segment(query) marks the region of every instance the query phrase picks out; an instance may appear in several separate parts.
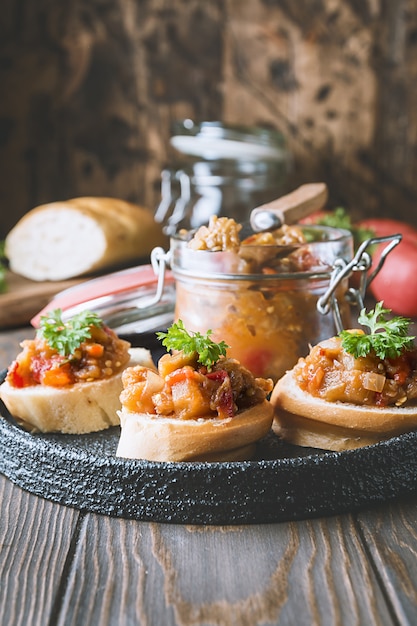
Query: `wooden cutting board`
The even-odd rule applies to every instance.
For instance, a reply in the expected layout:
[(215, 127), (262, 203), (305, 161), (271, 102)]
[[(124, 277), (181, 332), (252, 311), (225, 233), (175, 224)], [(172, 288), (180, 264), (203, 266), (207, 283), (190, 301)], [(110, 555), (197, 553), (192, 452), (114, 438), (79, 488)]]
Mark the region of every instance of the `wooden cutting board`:
[(65, 289), (80, 283), (83, 279), (74, 279), (54, 282), (50, 281), (40, 282), (32, 281), (12, 273), (8, 272), (6, 278), (8, 288), (6, 293), (0, 294), (0, 328), (8, 328), (20, 326), (28, 324), (33, 316), (46, 306), (51, 299), (59, 292)]

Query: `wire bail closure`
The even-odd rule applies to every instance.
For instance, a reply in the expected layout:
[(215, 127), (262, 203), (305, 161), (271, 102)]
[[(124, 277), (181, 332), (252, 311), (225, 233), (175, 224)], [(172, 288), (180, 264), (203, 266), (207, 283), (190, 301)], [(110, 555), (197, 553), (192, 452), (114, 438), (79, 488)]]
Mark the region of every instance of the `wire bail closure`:
[(160, 301), (162, 297), (165, 283), (165, 277), (167, 268), (170, 264), (170, 250), (166, 251), (161, 247), (155, 247), (151, 252), (150, 259), (152, 268), (156, 276), (158, 277), (156, 293), (151, 303), (154, 304)]
[[(352, 260), (348, 262), (341, 258), (336, 260), (330, 279), (330, 284), (326, 292), (318, 299), (317, 308), (320, 313), (325, 315), (332, 311), (337, 332), (339, 333), (344, 329), (341, 317), (339, 305), (335, 296), (336, 289), (343, 280), (355, 272), (361, 272), (359, 287), (357, 288), (350, 287), (347, 291), (346, 298), (351, 304), (357, 305), (360, 309), (364, 308), (364, 300), (366, 291), (383, 266), (388, 255), (402, 240), (402, 234), (389, 235), (389, 236), (370, 238), (366, 240), (361, 244)], [(385, 242), (389, 242), (382, 252), (378, 264), (371, 274), (367, 274), (372, 264), (372, 259), (367, 250), (369, 247)]]

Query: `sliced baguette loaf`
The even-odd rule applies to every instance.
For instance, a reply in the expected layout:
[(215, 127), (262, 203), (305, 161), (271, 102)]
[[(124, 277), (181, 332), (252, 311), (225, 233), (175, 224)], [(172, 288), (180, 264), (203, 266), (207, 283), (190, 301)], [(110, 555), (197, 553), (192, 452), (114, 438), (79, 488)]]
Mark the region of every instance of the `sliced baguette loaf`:
[(5, 242), (5, 253), (9, 261), (11, 270), (17, 274), (36, 281), (55, 281), (67, 279), (123, 264), (141, 258), (147, 258), (154, 247), (167, 243), (162, 231), (161, 225), (156, 223), (152, 211), (120, 199), (101, 197), (81, 197), (73, 199), (41, 205), (28, 212), (7, 235)]

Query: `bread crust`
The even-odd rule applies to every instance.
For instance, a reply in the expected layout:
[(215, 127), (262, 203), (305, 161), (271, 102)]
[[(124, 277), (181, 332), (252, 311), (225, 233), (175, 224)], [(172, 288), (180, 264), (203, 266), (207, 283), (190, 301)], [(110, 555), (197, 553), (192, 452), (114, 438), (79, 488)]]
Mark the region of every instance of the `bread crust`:
[(277, 382), (271, 395), (271, 403), (274, 407), (273, 431), (287, 441), (296, 445), (334, 450), (346, 450), (368, 445), (417, 428), (417, 406), (407, 407), (377, 407), (341, 402), (330, 402), (314, 396), (301, 389), (297, 383), (291, 369)]
[[(121, 377), (122, 371), (115, 375), (108, 378), (91, 382), (78, 383), (62, 388), (57, 388), (40, 385), (18, 388), (12, 386), (6, 381), (0, 385), (0, 397), (9, 412), (22, 427), (31, 432), (58, 432), (70, 434), (81, 434), (103, 430), (119, 424), (119, 417), (117, 413), (121, 406), (119, 398), (123, 386)], [(130, 348), (130, 360), (125, 367), (140, 364), (155, 369), (150, 351), (144, 348)]]
[(272, 424), (273, 408), (268, 400), (243, 411), (231, 418), (223, 419), (217, 418), (179, 419), (148, 414), (128, 412), (124, 409), (120, 411), (121, 434), (116, 455), (126, 458), (171, 462), (184, 461), (228, 461), (249, 459), (253, 454), (255, 443), (269, 432)]
[(27, 278), (37, 281), (48, 280), (64, 280), (147, 257), (155, 246), (163, 245), (167, 242), (160, 224), (156, 223), (152, 212), (145, 208), (117, 198), (99, 197), (81, 197), (63, 201), (50, 203), (38, 206), (25, 214), (8, 234), (5, 241), (5, 250), (12, 271)]

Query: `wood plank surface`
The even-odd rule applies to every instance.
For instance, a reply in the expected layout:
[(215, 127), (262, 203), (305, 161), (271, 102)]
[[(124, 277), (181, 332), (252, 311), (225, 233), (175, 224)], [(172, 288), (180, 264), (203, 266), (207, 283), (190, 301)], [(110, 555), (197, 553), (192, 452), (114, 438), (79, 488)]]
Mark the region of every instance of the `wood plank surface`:
[(39, 282), (30, 280), (7, 271), (6, 276), (7, 292), (0, 294), (0, 329), (16, 327), (29, 324), (31, 318), (44, 308), (57, 293), (82, 282), (81, 278), (61, 281), (45, 281)]
[[(56, 624), (62, 626), (89, 624), (128, 626), (133, 624), (174, 626), (267, 626), (277, 624), (284, 626), (323, 626), (364, 624), (377, 625), (408, 624), (407, 611), (416, 610), (414, 574), (403, 555), (396, 556), (396, 568), (401, 578), (387, 580), (385, 569), (389, 564), (369, 559), (368, 554), (375, 542), (370, 535), (364, 542), (354, 517), (350, 515), (272, 525), (206, 527), (154, 524), (79, 513), (27, 494), (0, 476), (0, 494), (3, 502), (9, 502), (7, 509), (2, 511), (0, 530), (0, 610), (10, 626)], [(388, 524), (383, 510), (370, 515), (381, 531), (386, 531), (386, 553), (399, 551), (398, 534), (388, 534), (400, 514), (395, 507)], [(409, 518), (401, 537), (410, 554), (416, 545), (414, 532)], [(362, 513), (361, 524), (366, 526), (369, 513)], [(408, 593), (408, 608), (404, 603), (404, 588)]]
[(401, 501), (400, 505), (393, 503), (388, 506), (379, 506), (375, 509), (359, 516), (359, 524), (371, 558), (386, 591), (387, 597), (400, 624), (416, 624), (417, 608), (417, 512), (417, 495), (413, 495)]
[(49, 623), (54, 610), (54, 606), (65, 582), (65, 569), (71, 550), (71, 545), (77, 531), (78, 512), (72, 509), (62, 507), (24, 492), (0, 475), (0, 500), (1, 504), (0, 527), (0, 622), (12, 626), (44, 626)]

